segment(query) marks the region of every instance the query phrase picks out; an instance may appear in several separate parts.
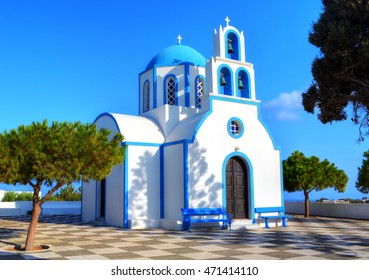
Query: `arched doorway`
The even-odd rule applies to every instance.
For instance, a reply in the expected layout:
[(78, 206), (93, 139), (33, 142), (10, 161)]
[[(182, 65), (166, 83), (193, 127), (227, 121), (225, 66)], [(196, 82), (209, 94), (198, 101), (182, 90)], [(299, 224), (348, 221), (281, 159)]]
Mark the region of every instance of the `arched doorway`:
[(226, 167), (226, 207), (227, 213), (231, 214), (233, 219), (245, 219), (249, 218), (249, 209), (248, 186), (248, 173), (247, 168), (244, 161), (239, 157), (233, 157), (228, 160)]

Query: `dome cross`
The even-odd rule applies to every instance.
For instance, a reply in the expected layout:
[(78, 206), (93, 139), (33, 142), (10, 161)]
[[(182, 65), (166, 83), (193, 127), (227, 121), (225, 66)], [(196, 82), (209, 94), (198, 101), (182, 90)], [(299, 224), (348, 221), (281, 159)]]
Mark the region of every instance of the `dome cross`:
[(177, 36), (178, 42), (179, 46), (181, 43), (182, 38), (181, 35), (179, 35)]

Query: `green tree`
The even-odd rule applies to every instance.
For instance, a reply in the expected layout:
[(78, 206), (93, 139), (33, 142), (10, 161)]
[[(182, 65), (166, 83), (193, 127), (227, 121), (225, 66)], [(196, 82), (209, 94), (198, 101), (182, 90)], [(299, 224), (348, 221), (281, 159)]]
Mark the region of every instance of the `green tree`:
[[(50, 127), (46, 121), (34, 123), (28, 126), (23, 125), (4, 133), (0, 134), (0, 182), (16, 185), (30, 185), (33, 189), (33, 207), (32, 216), (27, 235), (25, 250), (32, 250), (35, 236), (36, 228), (42, 205), (52, 194), (65, 185), (92, 179), (101, 180), (109, 174), (114, 166), (122, 162), (124, 155), (124, 149), (121, 145), (124, 136), (117, 134), (109, 138), (110, 132), (105, 129), (97, 130), (95, 125), (89, 124), (59, 122), (53, 122)], [(51, 188), (41, 199), (39, 196), (41, 187), (46, 185)]]
[(61, 189), (59, 193), (57, 193), (54, 195), (56, 199), (56, 200), (65, 201), (77, 201), (81, 200), (81, 188), (80, 186), (76, 192), (75, 188), (70, 184)]
[(317, 22), (314, 23), (312, 29), (309, 34), (309, 42), (320, 49), (320, 55), (313, 60), (312, 67), (313, 82), (310, 87), (302, 94), (304, 109), (310, 113), (314, 113), (315, 108), (319, 109), (318, 118), (323, 124), (347, 119), (346, 106), (353, 109), (352, 121), (359, 126), (359, 141), (363, 141), (365, 137), (369, 135), (369, 1), (365, 0), (323, 0), (324, 9)]
[(364, 158), (362, 162), (362, 166), (358, 168), (358, 178), (356, 182), (355, 187), (361, 192), (367, 194), (369, 193), (369, 151), (365, 151), (363, 155)]
[(287, 192), (303, 191), (305, 200), (305, 217), (309, 217), (309, 195), (313, 190), (318, 191), (331, 187), (332, 187), (339, 192), (343, 192), (345, 189), (348, 181), (348, 177), (343, 170), (339, 170), (333, 163), (331, 163), (326, 159), (322, 161), (316, 156), (306, 157), (302, 152), (296, 151), (286, 159), (288, 160), (283, 160), (283, 171), (284, 187)]

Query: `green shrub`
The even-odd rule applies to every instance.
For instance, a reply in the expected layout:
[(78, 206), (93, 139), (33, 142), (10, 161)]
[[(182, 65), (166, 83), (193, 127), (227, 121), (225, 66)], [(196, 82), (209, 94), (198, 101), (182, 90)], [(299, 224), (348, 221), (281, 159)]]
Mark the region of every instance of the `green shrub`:
[(16, 193), (12, 191), (7, 191), (9, 192), (5, 192), (3, 198), (2, 197), (2, 202), (14, 202), (16, 198)]
[(18, 193), (13, 191), (9, 191), (5, 192), (2, 202), (6, 202), (23, 201), (32, 201), (33, 199), (33, 193), (31, 192), (22, 192)]
[(33, 199), (33, 193), (29, 192), (20, 192), (22, 193), (17, 193), (16, 197), (16, 201), (32, 201)]

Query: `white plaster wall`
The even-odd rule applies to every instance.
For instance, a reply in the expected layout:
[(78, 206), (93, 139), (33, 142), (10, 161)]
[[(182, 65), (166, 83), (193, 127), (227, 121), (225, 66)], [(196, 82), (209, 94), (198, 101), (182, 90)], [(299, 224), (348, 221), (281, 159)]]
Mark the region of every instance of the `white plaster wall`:
[(123, 227), (124, 223), (123, 217), (124, 215), (124, 207), (123, 203), (124, 199), (124, 192), (123, 188), (124, 182), (123, 165), (116, 165), (112, 170), (112, 171), (106, 179), (105, 210), (105, 222), (110, 225), (119, 227)]
[[(359, 204), (355, 203), (349, 204), (329, 203), (325, 203), (311, 202), (309, 206), (310, 206), (310, 215), (330, 217), (344, 218), (361, 219), (369, 219), (369, 204)], [(286, 213), (295, 214), (304, 214), (305, 212), (304, 206), (304, 202), (289, 202), (285, 201), (285, 207)]]
[(166, 67), (157, 67), (157, 105), (158, 107), (164, 105), (164, 80), (167, 75), (171, 74), (176, 76), (178, 85), (178, 105), (181, 106), (185, 106), (185, 100), (184, 89), (185, 83), (184, 70), (184, 66), (170, 66)]
[[(237, 150), (247, 156), (252, 164), (254, 193), (254, 207), (271, 206), (280, 206), (282, 202), (280, 163), (280, 154), (278, 150), (275, 150), (273, 143), (267, 131), (258, 119), (256, 105), (241, 104), (214, 100), (212, 103), (213, 112), (203, 123), (197, 135), (198, 142), (193, 143), (189, 151), (191, 161), (197, 157), (204, 158), (207, 164), (203, 168), (203, 172), (199, 172), (197, 177), (190, 178), (191, 198), (192, 198), (191, 205), (196, 206), (208, 203), (209, 206), (221, 205), (222, 199), (221, 186), (223, 178), (223, 164), (226, 157)], [(232, 117), (236, 117), (242, 120), (244, 127), (244, 133), (242, 137), (237, 139), (232, 138), (228, 133), (228, 122)], [(205, 194), (203, 200), (195, 200), (196, 194)], [(211, 192), (207, 191), (213, 187), (216, 191), (215, 197), (210, 197)]]
[(160, 218), (160, 151), (159, 147), (135, 146), (128, 146), (128, 154), (129, 158), (128, 163), (128, 198), (129, 202), (128, 209), (128, 220), (143, 219), (156, 219)]
[(181, 209), (184, 205), (183, 170), (183, 147), (182, 143), (177, 145), (167, 146), (164, 149), (164, 184), (165, 188), (164, 193), (164, 198), (165, 202), (164, 209), (164, 219), (174, 220), (176, 219), (181, 220)]
[(82, 221), (87, 222), (91, 221), (95, 221), (96, 217), (96, 181), (92, 180), (87, 181), (89, 182), (83, 182), (82, 185), (82, 199), (81, 203), (82, 207), (81, 213), (82, 215)]
[(199, 111), (198, 109), (178, 106), (172, 106), (167, 104), (144, 114), (144, 116), (154, 120), (159, 126), (162, 133), (166, 138), (170, 134), (175, 126), (182, 120), (197, 113)]

